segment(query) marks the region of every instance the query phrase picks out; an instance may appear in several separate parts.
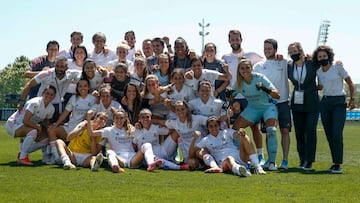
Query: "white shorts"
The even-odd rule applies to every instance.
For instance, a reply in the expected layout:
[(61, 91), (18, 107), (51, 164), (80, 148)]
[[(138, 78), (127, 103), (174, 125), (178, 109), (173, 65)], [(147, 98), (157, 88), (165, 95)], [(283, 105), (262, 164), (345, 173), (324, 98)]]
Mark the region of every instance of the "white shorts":
[(21, 127), (23, 124), (24, 123), (19, 124), (15, 123), (12, 121), (8, 120), (6, 123), (6, 130), (9, 135), (13, 137), (15, 137), (15, 133), (17, 129)]
[(126, 168), (137, 167), (135, 166), (130, 166), (131, 161), (133, 157), (134, 157), (136, 153), (134, 152), (115, 152), (118, 157), (125, 162), (124, 163), (124, 164)]
[(81, 153), (79, 153), (73, 152), (74, 157), (75, 157), (77, 167), (78, 166), (83, 166), (84, 161), (89, 157), (92, 156), (90, 153), (85, 153), (87, 154)]
[(221, 157), (218, 159), (216, 161), (220, 167), (221, 169), (222, 167), (222, 162), (227, 158), (225, 157), (232, 156), (235, 160), (235, 162), (241, 165), (246, 166), (246, 163), (245, 162), (241, 160), (240, 156), (240, 152), (234, 153), (236, 152), (228, 154), (223, 157)]
[(153, 151), (155, 156), (163, 159), (170, 160), (174, 160), (176, 154), (177, 148), (177, 143), (173, 140), (171, 136), (167, 136), (167, 137), (164, 141), (159, 147), (155, 148), (153, 146)]

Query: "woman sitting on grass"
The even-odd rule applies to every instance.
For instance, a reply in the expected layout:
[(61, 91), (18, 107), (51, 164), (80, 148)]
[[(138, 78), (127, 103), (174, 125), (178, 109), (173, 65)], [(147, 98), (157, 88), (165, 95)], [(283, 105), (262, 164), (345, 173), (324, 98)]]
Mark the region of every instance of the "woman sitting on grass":
[[(141, 109), (139, 117), (139, 124), (140, 128), (136, 129), (134, 133), (135, 135), (135, 143), (140, 150), (142, 145), (146, 143), (150, 143), (152, 147), (156, 160), (159, 160), (158, 166), (165, 169), (178, 170), (188, 170), (188, 165), (186, 164), (180, 165), (180, 166), (168, 160), (173, 160), (176, 154), (177, 146), (177, 141), (178, 137), (177, 134), (171, 134), (171, 136), (167, 136), (163, 143), (160, 144), (160, 135), (169, 135), (169, 129), (164, 127), (160, 127), (154, 124), (151, 124), (151, 120), (152, 114), (149, 109)], [(150, 167), (151, 170), (154, 167)]]
[[(231, 171), (235, 174), (244, 177), (251, 176), (251, 173), (245, 167), (249, 159), (255, 168), (255, 173), (260, 174), (266, 174), (266, 173), (259, 164), (258, 158), (250, 139), (242, 128), (238, 131), (231, 129), (225, 129), (220, 131), (220, 120), (215, 116), (210, 116), (207, 121), (207, 128), (209, 132), (207, 136), (202, 138), (200, 142), (195, 146), (201, 149), (198, 155), (202, 155), (202, 158), (205, 164), (211, 167), (204, 172), (214, 172)], [(240, 151), (233, 143), (233, 138), (240, 137)], [(210, 154), (204, 152), (209, 150)]]
[(151, 144), (146, 143), (141, 146), (139, 151), (135, 152), (133, 143), (134, 135), (134, 128), (131, 124), (126, 113), (123, 109), (118, 109), (113, 112), (113, 126), (104, 128), (104, 129), (96, 131), (91, 136), (97, 137), (101, 137), (105, 138), (109, 142), (110, 148), (107, 152), (108, 163), (112, 169), (113, 172), (118, 173), (124, 172), (124, 167), (131, 168), (138, 168), (141, 166), (144, 158), (148, 166), (148, 171), (152, 171), (156, 165), (160, 161), (155, 161), (155, 157), (153, 153)]
[(103, 157), (101, 153), (99, 153), (104, 145), (104, 143), (100, 137), (95, 137), (91, 136), (94, 130), (98, 130), (102, 128), (106, 125), (106, 121), (108, 120), (108, 116), (106, 112), (98, 112), (92, 121), (93, 112), (89, 111), (86, 116), (86, 120), (83, 121), (76, 126), (66, 137), (66, 141), (71, 141), (67, 146), (62, 139), (56, 139), (56, 146), (58, 150), (63, 166), (64, 170), (75, 169), (76, 166), (89, 167), (93, 171), (97, 171), (103, 160)]
[(177, 101), (174, 106), (177, 117), (175, 120), (169, 119), (165, 121), (163, 120), (153, 120), (153, 123), (163, 126), (165, 126), (170, 129), (174, 129), (179, 136), (178, 140), (178, 144), (182, 152), (184, 161), (185, 163), (189, 164), (189, 170), (195, 170), (199, 165), (199, 160), (196, 155), (195, 145), (200, 139), (194, 138), (194, 134), (198, 132), (195, 131), (199, 131), (202, 125), (206, 125), (207, 117), (200, 115), (193, 115), (187, 102), (185, 101)]

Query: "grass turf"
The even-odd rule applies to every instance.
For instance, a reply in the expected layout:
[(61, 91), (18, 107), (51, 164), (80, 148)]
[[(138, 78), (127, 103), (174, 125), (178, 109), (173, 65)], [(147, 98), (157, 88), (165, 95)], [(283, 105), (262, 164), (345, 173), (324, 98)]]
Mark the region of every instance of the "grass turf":
[[(285, 171), (270, 172), (266, 175), (243, 178), (229, 174), (206, 174), (201, 171), (190, 172), (186, 171), (170, 171), (158, 170), (150, 173), (143, 169), (128, 169), (122, 174), (115, 174), (106, 168), (100, 168), (99, 172), (92, 172), (88, 169), (82, 168), (78, 170), (65, 171), (59, 166), (53, 165), (49, 166), (41, 164), (41, 152), (30, 153), (30, 158), (36, 165), (31, 167), (19, 166), (16, 163), (19, 141), (8, 136), (4, 130), (4, 126), (0, 126), (0, 202), (108, 202), (113, 201), (120, 202), (238, 202), (242, 201), (249, 202), (358, 202), (360, 187), (360, 140), (359, 136), (360, 126), (359, 122), (347, 122), (344, 133), (344, 143), (345, 149), (343, 171), (341, 175), (329, 174), (325, 172), (331, 165), (330, 151), (321, 125), (318, 126), (318, 136), (316, 161), (313, 165), (314, 171), (305, 172), (296, 168), (298, 161), (294, 132), (291, 133), (291, 145), (289, 159), (289, 170)], [(278, 156), (278, 164), (282, 157), (281, 149), (279, 145)]]

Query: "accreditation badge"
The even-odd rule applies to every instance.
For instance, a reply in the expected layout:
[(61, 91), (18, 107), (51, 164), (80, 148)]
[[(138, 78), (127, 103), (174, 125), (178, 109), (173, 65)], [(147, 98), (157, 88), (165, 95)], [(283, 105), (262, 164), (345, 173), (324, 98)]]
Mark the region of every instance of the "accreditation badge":
[(304, 104), (304, 91), (295, 91), (294, 94), (294, 104)]

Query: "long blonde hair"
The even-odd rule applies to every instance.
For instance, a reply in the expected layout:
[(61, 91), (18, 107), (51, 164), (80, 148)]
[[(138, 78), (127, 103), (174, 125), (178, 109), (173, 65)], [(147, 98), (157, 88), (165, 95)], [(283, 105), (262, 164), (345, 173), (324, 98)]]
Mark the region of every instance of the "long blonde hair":
[(188, 103), (184, 100), (181, 100), (177, 101), (174, 105), (174, 106), (181, 105), (185, 106), (185, 107), (187, 110), (186, 115), (188, 128), (192, 128), (192, 115), (190, 107)]
[(239, 89), (241, 89), (241, 86), (244, 79), (242, 75), (241, 75), (239, 70), (240, 70), (241, 65), (244, 63), (249, 63), (252, 69), (252, 67), (251, 60), (246, 58), (240, 58), (239, 61), (237, 68), (237, 74), (236, 87)]
[(134, 128), (131, 124), (129, 120), (127, 112), (126, 113), (124, 109), (116, 109), (113, 113), (113, 120), (115, 120), (115, 116), (121, 114), (123, 114), (125, 116), (125, 120), (123, 126), (124, 127), (126, 132), (126, 136), (131, 137), (133, 136), (133, 133), (135, 129)]

